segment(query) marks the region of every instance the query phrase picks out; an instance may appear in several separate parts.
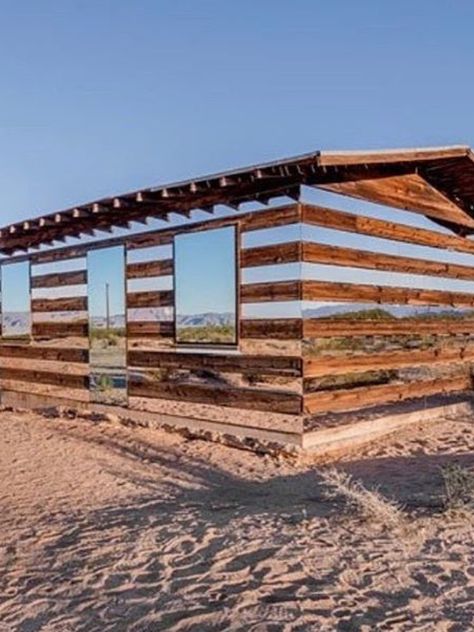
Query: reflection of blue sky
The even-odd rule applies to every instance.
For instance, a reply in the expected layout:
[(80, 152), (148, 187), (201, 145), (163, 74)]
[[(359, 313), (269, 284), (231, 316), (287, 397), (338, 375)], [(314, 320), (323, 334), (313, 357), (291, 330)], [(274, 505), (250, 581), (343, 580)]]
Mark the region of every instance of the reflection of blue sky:
[(247, 248), (256, 247), (264, 245), (268, 245), (300, 240), (301, 238), (301, 224), (291, 224), (291, 225), (253, 231), (242, 234), (242, 247)]
[(344, 196), (339, 194), (316, 189), (309, 187), (304, 187), (304, 198), (306, 202), (350, 212), (357, 214), (386, 220), (404, 224), (414, 227), (424, 228), (447, 234), (453, 234), (449, 230), (439, 225), (426, 217), (422, 214), (389, 207), (374, 203)]
[(110, 316), (124, 314), (125, 310), (125, 266), (124, 249), (122, 246), (114, 247), (90, 251), (88, 254), (88, 290), (89, 312), (91, 317), (106, 317), (106, 284), (109, 283)]
[(32, 264), (32, 268), (31, 270), (32, 276), (54, 273), (58, 273), (70, 271), (82, 270), (86, 268), (86, 261), (85, 257), (77, 257), (79, 258), (66, 259), (59, 261), (41, 264)]
[(173, 276), (164, 276), (162, 277), (153, 277), (130, 279), (127, 282), (127, 288), (129, 292), (150, 291), (173, 290)]
[(235, 312), (236, 291), (235, 280), (235, 231), (232, 227), (180, 235), (175, 238), (176, 298), (177, 311), (179, 315), (188, 315), (209, 312)]
[(131, 250), (127, 251), (127, 259), (128, 263), (144, 262), (160, 260), (172, 258), (173, 254), (172, 245), (165, 245), (163, 246), (156, 246)]
[(441, 249), (388, 240), (383, 238), (375, 237), (321, 227), (303, 225), (303, 240), (330, 245), (336, 245), (386, 254), (418, 258), (441, 262), (462, 264), (472, 266), (474, 265), (474, 255)]
[(243, 304), (241, 308), (241, 313), (243, 318), (302, 318), (302, 301), (283, 301), (281, 302), (263, 303)]
[(30, 312), (30, 293), (29, 262), (23, 262), (7, 265), (3, 265), (1, 269), (1, 294), (2, 312)]
[(316, 280), (347, 283), (355, 283), (410, 288), (474, 293), (474, 282), (463, 280), (412, 274), (379, 271), (329, 265), (307, 263), (302, 266), (303, 278), (307, 280)]
[(292, 263), (290, 264), (282, 264), (270, 266), (253, 267), (249, 268), (243, 268), (241, 272), (241, 279), (244, 284), (254, 283), (271, 282), (294, 280), (301, 278), (301, 263)]

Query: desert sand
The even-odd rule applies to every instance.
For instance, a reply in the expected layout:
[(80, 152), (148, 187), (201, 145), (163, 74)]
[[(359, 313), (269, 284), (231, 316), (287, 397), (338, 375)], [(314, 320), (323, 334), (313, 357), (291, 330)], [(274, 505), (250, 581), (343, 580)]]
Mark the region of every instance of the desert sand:
[(415, 428), (338, 460), (336, 466), (403, 505), (411, 528), (400, 531), (349, 514), (342, 501), (330, 499), (320, 477), (321, 463), (260, 455), (157, 430), (127, 427), (108, 421), (48, 418), (33, 414), (3, 411), (0, 416), (0, 631), (43, 632), (238, 631), (440, 630), (453, 632), (471, 630), (474, 617), (474, 561), (473, 524), (469, 512), (447, 516), (442, 510), (443, 485), (439, 466), (454, 462), (470, 469), (474, 464), (474, 420), (468, 419)]

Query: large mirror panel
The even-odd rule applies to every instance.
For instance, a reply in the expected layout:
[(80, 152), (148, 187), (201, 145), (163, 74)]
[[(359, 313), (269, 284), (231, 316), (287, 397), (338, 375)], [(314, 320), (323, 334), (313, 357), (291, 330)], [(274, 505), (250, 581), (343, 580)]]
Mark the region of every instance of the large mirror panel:
[(1, 267), (1, 304), (2, 326), (2, 339), (11, 339), (29, 341), (31, 336), (31, 309), (30, 262), (21, 262), (19, 263), (3, 264)]
[(236, 228), (232, 226), (224, 228), (184, 234), (175, 237), (174, 246), (175, 280), (175, 309), (176, 339), (178, 343), (199, 344), (212, 344), (216, 345), (237, 343), (237, 301)]
[(91, 401), (98, 403), (125, 405), (127, 401), (127, 368), (126, 318), (125, 250), (123, 246), (93, 250), (88, 253), (88, 292), (90, 361), (90, 389)]

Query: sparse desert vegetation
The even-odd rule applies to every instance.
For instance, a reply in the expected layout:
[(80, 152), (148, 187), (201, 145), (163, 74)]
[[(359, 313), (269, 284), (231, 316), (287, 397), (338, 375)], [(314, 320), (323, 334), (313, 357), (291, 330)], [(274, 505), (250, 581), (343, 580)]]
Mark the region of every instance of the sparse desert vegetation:
[(329, 498), (335, 499), (342, 498), (354, 516), (368, 522), (374, 522), (383, 527), (390, 529), (402, 527), (406, 522), (406, 516), (403, 512), (402, 507), (395, 502), (383, 496), (377, 489), (369, 490), (359, 480), (355, 480), (351, 475), (336, 469), (322, 469), (320, 476), (328, 488), (327, 494)]
[(180, 342), (199, 343), (228, 344), (235, 343), (236, 339), (235, 327), (230, 324), (214, 325), (208, 324), (210, 325), (190, 326), (178, 326), (178, 339)]

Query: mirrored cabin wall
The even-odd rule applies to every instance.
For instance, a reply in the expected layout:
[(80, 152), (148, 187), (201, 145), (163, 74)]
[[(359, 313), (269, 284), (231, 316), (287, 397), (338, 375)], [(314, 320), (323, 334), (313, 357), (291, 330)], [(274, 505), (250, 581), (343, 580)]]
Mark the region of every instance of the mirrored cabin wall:
[(238, 341), (237, 317), (238, 307), (237, 285), (238, 281), (237, 264), (237, 234), (235, 225), (207, 231), (193, 232), (176, 236), (174, 240), (175, 284), (176, 342), (184, 344), (236, 345)]
[(422, 228), (415, 224), (411, 213), (398, 211), (395, 222), (386, 220), (382, 213), (367, 216), (331, 209), (308, 206), (304, 211), (302, 280), (306, 299), (304, 306), (304, 339), (303, 343), (305, 410), (316, 419), (309, 419), (310, 426), (324, 422), (317, 418), (337, 412), (344, 413), (406, 400), (436, 397), (471, 390), (474, 355), (474, 244), (471, 240), (453, 235), (424, 217)]
[(127, 405), (127, 360), (126, 315), (125, 249), (122, 245), (113, 247), (89, 251), (87, 258), (88, 280), (90, 389), (91, 402), (119, 405)]
[(121, 405), (132, 409), (292, 434), (300, 428), (302, 392), (301, 367), (301, 315), (297, 281), (300, 271), (295, 245), (301, 233), (299, 205), (253, 212), (121, 238), (113, 238), (104, 244), (83, 244), (32, 254), (32, 338), (29, 345), (3, 347), (4, 362), (20, 362), (28, 369), (1, 381), (7, 390), (57, 397), (64, 401)]
[(2, 266), (1, 271), (0, 283), (1, 289), (1, 315), (2, 339), (29, 342), (32, 328), (31, 315), (30, 265), (29, 261), (7, 264)]

